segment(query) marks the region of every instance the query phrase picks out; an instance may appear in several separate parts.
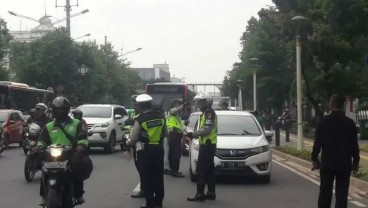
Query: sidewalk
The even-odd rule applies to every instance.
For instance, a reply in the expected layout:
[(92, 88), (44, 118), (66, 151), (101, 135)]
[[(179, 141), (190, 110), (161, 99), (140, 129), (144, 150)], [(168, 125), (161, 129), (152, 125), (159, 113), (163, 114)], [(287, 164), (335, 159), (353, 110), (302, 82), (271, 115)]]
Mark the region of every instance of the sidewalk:
[[(297, 147), (297, 135), (290, 133), (290, 142), (285, 142), (286, 138), (285, 131), (281, 131), (280, 134), (280, 146), (288, 146)], [(368, 152), (362, 151), (360, 151), (360, 165), (366, 169), (368, 169)], [(314, 140), (310, 138), (304, 138), (304, 149), (311, 151), (312, 151), (313, 145)], [(360, 146), (362, 144), (367, 144), (368, 146), (368, 140), (358, 140)], [(271, 142), (271, 146), (275, 146), (275, 131), (274, 134), (273, 138)]]

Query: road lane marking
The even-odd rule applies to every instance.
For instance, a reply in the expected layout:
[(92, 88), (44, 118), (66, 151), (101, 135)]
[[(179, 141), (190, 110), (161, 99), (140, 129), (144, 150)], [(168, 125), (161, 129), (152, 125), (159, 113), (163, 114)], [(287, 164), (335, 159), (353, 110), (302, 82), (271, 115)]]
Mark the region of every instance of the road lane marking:
[(140, 190), (140, 181), (135, 188), (134, 187), (133, 193), (138, 193)]
[(357, 201), (350, 201), (350, 202), (359, 207), (368, 207), (366, 205), (361, 203)]
[[(283, 164), (283, 163), (278, 161), (274, 159), (272, 159), (273, 162), (283, 167), (300, 176), (306, 179), (319, 186), (320, 186), (320, 182), (316, 180), (313, 179), (313, 178), (306, 175), (293, 168), (292, 168), (287, 165)], [(366, 205), (361, 203), (357, 201), (350, 201), (353, 199), (349, 196), (348, 195), (348, 200), (354, 204), (357, 206), (362, 207), (367, 207)], [(335, 194), (335, 189), (333, 189), (333, 194)]]

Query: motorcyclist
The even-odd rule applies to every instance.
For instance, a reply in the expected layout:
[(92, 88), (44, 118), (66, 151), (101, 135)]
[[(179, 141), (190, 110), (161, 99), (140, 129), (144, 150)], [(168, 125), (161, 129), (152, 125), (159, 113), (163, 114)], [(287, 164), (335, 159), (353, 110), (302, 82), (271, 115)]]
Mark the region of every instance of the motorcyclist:
[[(74, 197), (76, 200), (76, 204), (81, 204), (85, 202), (83, 197), (84, 191), (83, 189), (84, 183), (83, 181), (87, 179), (92, 171), (93, 168), (92, 163), (88, 157), (86, 149), (88, 145), (87, 132), (83, 130), (81, 122), (77, 119), (73, 119), (68, 116), (70, 109), (70, 103), (65, 97), (59, 96), (54, 99), (52, 106), (53, 114), (55, 118), (54, 121), (50, 122), (43, 128), (39, 137), (37, 145), (32, 152), (35, 152), (52, 144), (72, 145), (75, 152), (70, 160), (71, 160), (72, 172), (72, 182), (75, 190)], [(41, 206), (45, 204), (45, 197), (43, 180), (41, 180), (40, 191), (41, 199), (40, 204)]]
[(34, 118), (32, 122), (37, 124), (42, 128), (49, 122), (51, 121), (46, 114), (48, 107), (43, 103), (37, 103), (35, 106), (35, 114)]
[(36, 111), (33, 107), (31, 110), (30, 108), (29, 115), (29, 116), (26, 121), (26, 124), (30, 124), (34, 121), (35, 117), (35, 113)]
[(283, 113), (280, 118), (281, 121), (284, 127), (287, 128), (289, 124), (291, 119), (290, 110), (291, 109), (285, 109)]
[(82, 124), (83, 130), (87, 131), (88, 130), (88, 126), (86, 121), (83, 118), (83, 112), (79, 109), (74, 109), (76, 110), (72, 111), (72, 114), (74, 118), (80, 120)]

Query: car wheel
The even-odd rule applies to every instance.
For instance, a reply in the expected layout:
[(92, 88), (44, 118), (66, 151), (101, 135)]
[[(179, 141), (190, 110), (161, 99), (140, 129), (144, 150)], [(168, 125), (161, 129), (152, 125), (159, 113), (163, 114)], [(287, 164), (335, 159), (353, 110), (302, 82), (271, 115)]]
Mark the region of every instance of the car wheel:
[(270, 175), (265, 175), (267, 176), (262, 176), (261, 175), (260, 180), (262, 183), (269, 184), (270, 183), (271, 177)]
[(116, 142), (116, 134), (115, 132), (111, 132), (109, 140), (105, 148), (105, 152), (109, 153), (113, 153), (115, 148)]

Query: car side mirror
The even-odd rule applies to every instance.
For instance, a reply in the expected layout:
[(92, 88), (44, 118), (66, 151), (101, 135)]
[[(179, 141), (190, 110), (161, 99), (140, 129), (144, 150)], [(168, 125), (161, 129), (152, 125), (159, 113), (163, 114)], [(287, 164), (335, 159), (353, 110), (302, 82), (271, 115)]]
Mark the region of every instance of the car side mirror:
[(118, 114), (117, 114), (113, 117), (117, 120), (120, 119), (124, 118), (120, 115)]

